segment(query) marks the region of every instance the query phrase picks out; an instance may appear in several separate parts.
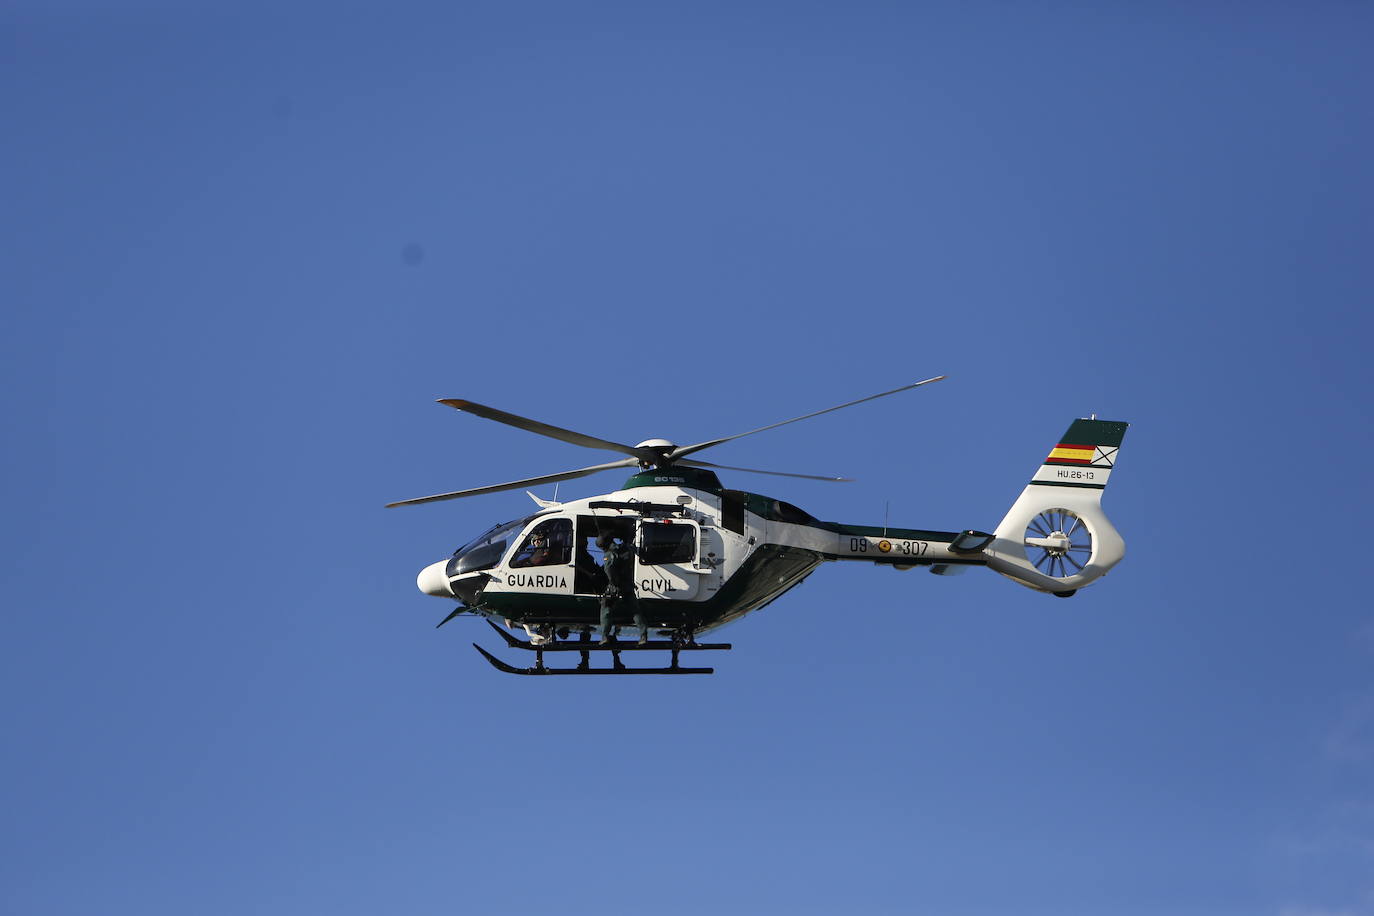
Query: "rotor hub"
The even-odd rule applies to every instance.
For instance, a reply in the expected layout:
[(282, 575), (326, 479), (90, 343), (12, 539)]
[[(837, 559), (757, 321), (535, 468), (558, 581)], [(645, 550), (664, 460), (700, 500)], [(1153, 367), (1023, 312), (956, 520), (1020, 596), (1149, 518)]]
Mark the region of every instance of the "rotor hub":
[(1063, 508), (1052, 508), (1042, 512), (1029, 521), (1024, 538), (1027, 555), (1038, 571), (1055, 578), (1068, 578), (1084, 570), (1092, 555), (1092, 533), (1075, 512)]
[(667, 459), (677, 447), (674, 443), (662, 438), (653, 438), (638, 443), (634, 448), (648, 450), (658, 457), (656, 461), (649, 461), (641, 458), (640, 463), (641, 468), (647, 469), (652, 466), (663, 467), (668, 463)]

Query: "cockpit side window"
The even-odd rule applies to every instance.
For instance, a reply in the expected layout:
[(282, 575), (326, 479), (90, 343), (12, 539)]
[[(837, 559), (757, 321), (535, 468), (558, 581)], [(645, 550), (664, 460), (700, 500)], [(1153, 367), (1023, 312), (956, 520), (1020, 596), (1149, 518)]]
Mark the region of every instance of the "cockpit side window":
[(568, 518), (553, 518), (539, 523), (526, 538), (514, 555), (509, 565), (513, 568), (537, 567), (568, 564), (571, 560), (572, 534), (572, 520)]

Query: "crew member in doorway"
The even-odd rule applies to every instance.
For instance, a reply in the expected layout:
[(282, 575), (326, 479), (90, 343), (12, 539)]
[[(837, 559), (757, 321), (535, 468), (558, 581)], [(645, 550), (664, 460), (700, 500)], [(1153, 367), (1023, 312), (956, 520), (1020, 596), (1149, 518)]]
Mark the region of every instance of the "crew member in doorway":
[(644, 645), (647, 640), (647, 623), (637, 598), (634, 579), (633, 552), (623, 537), (617, 537), (609, 533), (602, 533), (597, 542), (603, 553), (602, 566), (607, 578), (607, 584), (600, 601), (600, 624), (602, 632), (601, 645), (614, 644), (617, 630), (612, 618), (617, 615), (623, 617), (628, 613), (633, 615), (634, 622), (639, 631), (638, 645)]

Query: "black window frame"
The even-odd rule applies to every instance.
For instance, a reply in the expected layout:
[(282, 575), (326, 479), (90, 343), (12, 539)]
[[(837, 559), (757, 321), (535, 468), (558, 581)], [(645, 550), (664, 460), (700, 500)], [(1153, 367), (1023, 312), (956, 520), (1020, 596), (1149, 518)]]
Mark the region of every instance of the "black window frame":
[[(554, 566), (564, 566), (572, 563), (573, 522), (571, 518), (561, 516), (542, 520), (527, 534), (511, 557), (508, 566), (512, 568), (540, 568)], [(560, 558), (537, 564), (529, 562), (533, 557), (532, 543), (535, 537), (543, 534), (550, 542), (549, 550), (556, 549), (562, 554)], [(557, 536), (561, 529), (562, 538)]]
[[(688, 563), (695, 563), (697, 556), (697, 532), (694, 525), (666, 522), (646, 522), (641, 524), (637, 552), (640, 564), (651, 566)], [(675, 540), (666, 539), (657, 543), (651, 543), (658, 535), (669, 532), (676, 536)]]

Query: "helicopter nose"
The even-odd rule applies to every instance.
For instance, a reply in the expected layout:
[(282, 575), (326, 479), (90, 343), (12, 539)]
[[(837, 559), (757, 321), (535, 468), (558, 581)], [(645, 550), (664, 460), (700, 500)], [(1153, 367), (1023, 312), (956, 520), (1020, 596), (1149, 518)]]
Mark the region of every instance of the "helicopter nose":
[(450, 598), (455, 597), (450, 587), (446, 571), (448, 561), (444, 560), (430, 565), (421, 570), (417, 577), (417, 586), (422, 593), (432, 596)]

